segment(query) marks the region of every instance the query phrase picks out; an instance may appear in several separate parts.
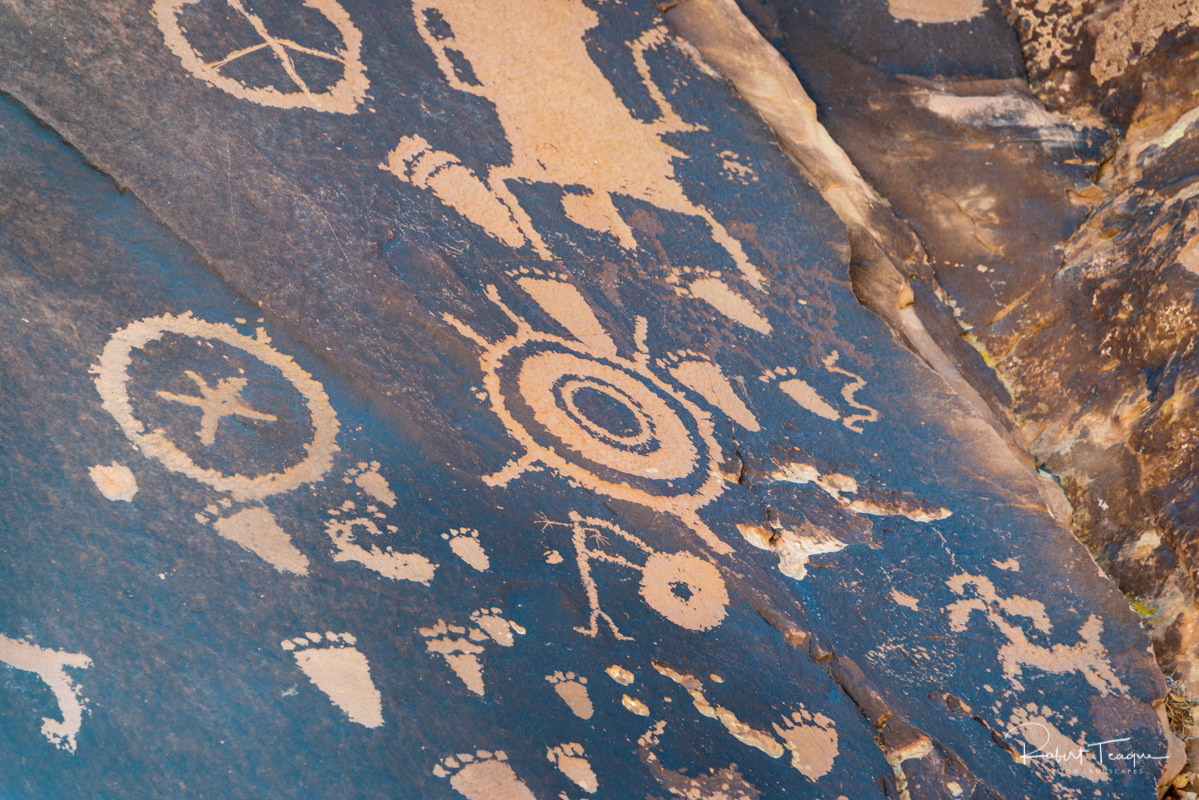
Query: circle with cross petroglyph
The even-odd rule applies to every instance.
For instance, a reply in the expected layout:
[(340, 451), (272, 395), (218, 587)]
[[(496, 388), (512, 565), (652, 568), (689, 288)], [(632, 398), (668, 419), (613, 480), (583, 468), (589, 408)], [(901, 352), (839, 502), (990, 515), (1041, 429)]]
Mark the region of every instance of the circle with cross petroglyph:
[[(237, 97), (265, 106), (288, 109), (309, 108), (324, 112), (353, 114), (365, 97), (369, 84), (361, 57), (362, 36), (345, 10), (334, 0), (304, 0), (301, 6), (319, 13), (341, 38), (342, 46), (332, 51), (299, 43), (268, 28), (283, 19), (297, 19), (300, 8), (295, 2), (286, 17), (266, 19), (245, 0), (155, 0), (152, 11), (168, 47), (180, 60), (184, 68), (200, 79)], [(241, 34), (233, 40), (242, 45), (210, 60), (201, 55), (188, 37), (189, 32), (183, 21), (184, 14), (206, 14), (211, 27), (229, 34), (231, 28)], [(235, 77), (231, 64), (254, 73), (268, 68), (279, 69), (289, 85), (284, 91), (271, 84), (259, 86), (245, 76)], [(321, 65), (340, 71), (340, 79), (320, 90), (308, 84), (322, 74)], [(255, 66), (248, 63), (254, 59), (261, 60)], [(189, 24), (202, 24), (199, 19)]]
[[(167, 314), (138, 321), (114, 333), (102, 352), (95, 382), (103, 407), (116, 421), (126, 436), (146, 457), (156, 459), (166, 467), (233, 496), (238, 501), (259, 500), (321, 480), (332, 464), (339, 427), (337, 417), (322, 386), (289, 357), (274, 349), (262, 332), (257, 339), (245, 336), (229, 325), (196, 319), (189, 312), (179, 316)], [(190, 456), (168, 439), (162, 429), (149, 430), (134, 414), (128, 388), (130, 366), (133, 352), (161, 339), (168, 333), (223, 342), (278, 370), (304, 399), (314, 431), (311, 441), (305, 444), (306, 458), (282, 471), (250, 477), (239, 474), (230, 475), (197, 465)]]

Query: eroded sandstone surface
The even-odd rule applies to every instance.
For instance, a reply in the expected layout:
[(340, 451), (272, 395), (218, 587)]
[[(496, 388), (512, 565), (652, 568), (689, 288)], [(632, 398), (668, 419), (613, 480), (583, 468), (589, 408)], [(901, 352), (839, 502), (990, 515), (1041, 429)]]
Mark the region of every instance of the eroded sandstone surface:
[(1144, 42), (1186, 50), (1180, 32), (1103, 45), (1108, 71), (1130, 47), (1136, 65), (1062, 94), (1063, 61), (1053, 84), (1029, 64), (1064, 31), (1044, 9), (961, 2), (688, 0), (673, 4), (578, 0), (112, 3), (21, 0), (0, 7), (0, 220), (2, 587), (0, 591), (0, 793), (6, 797), (368, 797), (1011, 798), (1156, 797), (1185, 765), (1162, 668), (1189, 683), (1194, 604), (1186, 550), (1190, 368), (1188, 125), (1182, 89), (1143, 93), (1137, 113), (1112, 112), (1106, 87), (1176, 75), (1187, 59), (1152, 59)]

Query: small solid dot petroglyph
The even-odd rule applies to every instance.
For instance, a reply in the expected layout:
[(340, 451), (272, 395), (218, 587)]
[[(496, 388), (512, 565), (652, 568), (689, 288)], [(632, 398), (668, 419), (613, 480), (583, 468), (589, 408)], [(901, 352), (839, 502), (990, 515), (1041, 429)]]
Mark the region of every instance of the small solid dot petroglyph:
[(587, 679), (572, 672), (564, 673), (557, 671), (551, 675), (546, 676), (546, 680), (551, 684), (558, 695), (567, 705), (574, 715), (582, 719), (590, 719), (593, 715), (594, 709), (586, 687)]
[(626, 686), (631, 685), (635, 679), (635, 674), (619, 665), (614, 665), (609, 666), (605, 671), (616, 683)]
[(447, 534), (442, 534), (442, 538), (448, 540), (451, 550), (464, 562), (477, 571), (484, 572), (490, 568), (490, 561), (479, 539), (479, 532), (474, 529), (462, 528), (460, 529), (453, 529)]
[(598, 786), (598, 781), (582, 746), (577, 743), (564, 743), (558, 746), (547, 749), (547, 759), (552, 763), (569, 779), (589, 794), (597, 792)]
[(371, 679), (369, 664), (365, 656), (355, 647), (356, 639), (352, 634), (327, 632), (323, 637), (318, 632), (306, 632), (304, 638), (296, 637), (281, 641), (280, 646), (294, 655), (297, 664), (311, 682), (354, 722), (369, 728), (380, 727), (383, 723), (381, 695)]
[(439, 778), (448, 778), (453, 789), (469, 800), (536, 800), (535, 796), (507, 763), (507, 754), (503, 751), (477, 750), (473, 753), (459, 753), (443, 758), (433, 768), (432, 773)]
[(91, 659), (86, 655), (42, 648), (24, 639), (12, 639), (0, 634), (0, 661), (16, 669), (35, 673), (50, 690), (58, 706), (62, 721), (43, 717), (41, 732), (49, 741), (61, 749), (74, 753), (77, 747), (77, 736), (80, 731), (87, 700), (82, 696), (81, 691), (65, 668), (86, 669), (92, 665)]
[(648, 706), (639, 698), (627, 694), (623, 694), (621, 700), (622, 705), (628, 710), (634, 714), (640, 716), (648, 716), (650, 712)]
[(138, 491), (137, 483), (134, 475), (128, 467), (114, 461), (108, 466), (98, 464), (89, 468), (89, 474), (99, 492), (108, 500), (131, 502)]

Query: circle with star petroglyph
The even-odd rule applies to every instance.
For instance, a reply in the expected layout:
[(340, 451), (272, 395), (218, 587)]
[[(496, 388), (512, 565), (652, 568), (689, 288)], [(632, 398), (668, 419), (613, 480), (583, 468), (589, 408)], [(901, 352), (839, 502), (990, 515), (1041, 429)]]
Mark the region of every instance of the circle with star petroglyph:
[(495, 411), (516, 438), (526, 445), (529, 459), (544, 464), (576, 483), (603, 494), (687, 517), (722, 493), (724, 481), (717, 468), (720, 452), (709, 416), (652, 372), (644, 362), (591, 351), (585, 344), (525, 328), (521, 333), (495, 345), (483, 359), (485, 380)]
[[(247, 337), (225, 323), (212, 323), (192, 317), (189, 312), (178, 317), (168, 314), (136, 321), (113, 335), (102, 352), (95, 384), (102, 399), (102, 406), (116, 421), (126, 436), (146, 457), (156, 459), (166, 467), (232, 496), (239, 501), (259, 500), (321, 480), (332, 464), (339, 427), (336, 415), (322, 386), (289, 357), (272, 348), (263, 334), (256, 338)], [(264, 364), (277, 370), (304, 399), (314, 432), (311, 441), (304, 444), (306, 458), (282, 471), (250, 477), (202, 467), (167, 437), (162, 429), (149, 430), (134, 414), (128, 387), (133, 352), (163, 338), (167, 333), (222, 342), (246, 353)], [(214, 390), (196, 376), (192, 378), (200, 388), (205, 401), (216, 395), (217, 418), (211, 431), (201, 427), (201, 441), (208, 445), (220, 416), (251, 414), (260, 420), (270, 417), (239, 405), (235, 399), (220, 396), (220, 392), (235, 394), (245, 382), (224, 381)], [(180, 396), (158, 393), (164, 398), (178, 401)]]
[[(332, 52), (304, 45), (271, 32), (261, 16), (250, 9), (247, 0), (223, 0), (234, 19), (248, 26), (257, 42), (231, 51), (216, 59), (206, 60), (189, 40), (181, 18), (188, 6), (198, 6), (202, 0), (155, 0), (152, 11), (168, 47), (180, 60), (184, 68), (200, 79), (237, 97), (265, 106), (288, 109), (309, 108), (324, 112), (354, 114), (370, 86), (361, 57), (362, 36), (345, 10), (334, 0), (304, 0), (301, 6), (318, 12), (341, 36), (343, 47)], [(282, 91), (273, 85), (254, 86), (222, 72), (235, 62), (260, 52), (269, 53), (286, 76), (291, 86), (290, 90)], [(315, 59), (312, 64), (326, 63), (340, 65), (341, 78), (323, 91), (313, 91), (297, 68), (297, 59)], [(203, 0), (210, 5), (219, 4), (219, 0)]]

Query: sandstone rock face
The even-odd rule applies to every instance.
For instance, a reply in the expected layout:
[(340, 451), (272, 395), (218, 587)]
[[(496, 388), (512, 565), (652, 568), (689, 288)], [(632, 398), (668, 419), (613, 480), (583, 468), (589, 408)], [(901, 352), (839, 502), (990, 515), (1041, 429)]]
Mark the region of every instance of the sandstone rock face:
[[(1021, 83), (1018, 44), (1002, 17), (976, 3), (745, 6), (697, 0), (668, 8), (565, 0), (255, 3), (60, 4), (38, 0), (0, 6), (1, 321), (3, 579), (0, 583), (0, 796), (65, 798), (464, 797), (474, 800), (595, 796), (723, 798), (1149, 797), (1181, 767), (1159, 708), (1167, 689), (1137, 614), (1069, 528), (1069, 505), (1023, 449), (1033, 395), (1064, 409), (1044, 382), (1062, 345), (1004, 326), (1007, 316), (1068, 313), (1049, 252), (1082, 222), (1097, 197), (1086, 180), (1112, 126), (1076, 127), (1049, 117)], [(1041, 347), (998, 379), (957, 329), (954, 307), (981, 347)], [(1066, 255), (1078, 261), (1154, 236), (1147, 222), (1118, 237), (1076, 237)], [(1114, 274), (1115, 292), (1154, 292), (1167, 278)], [(1188, 409), (1181, 399), (1144, 424), (1156, 437)], [(1121, 354), (1116, 377), (1142, 373), (1139, 360)], [(1173, 387), (1184, 372), (1158, 368), (1155, 385)]]

